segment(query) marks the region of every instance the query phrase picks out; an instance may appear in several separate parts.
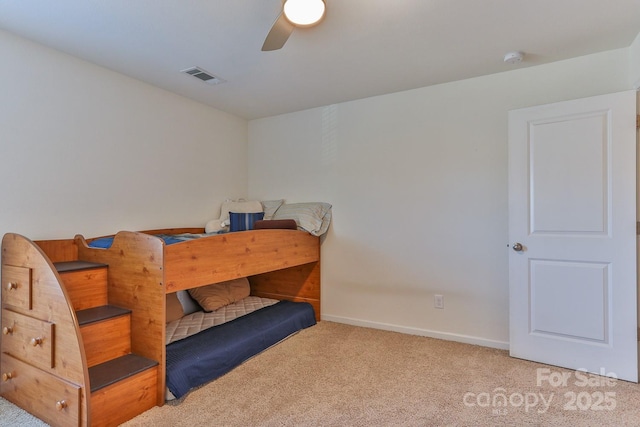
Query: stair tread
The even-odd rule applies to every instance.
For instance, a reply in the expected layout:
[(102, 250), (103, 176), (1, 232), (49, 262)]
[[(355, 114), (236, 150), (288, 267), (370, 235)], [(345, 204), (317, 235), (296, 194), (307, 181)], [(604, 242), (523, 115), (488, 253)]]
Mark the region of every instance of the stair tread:
[(89, 368), (89, 373), (91, 389), (92, 393), (100, 389), (132, 376), (158, 365), (158, 362), (135, 354), (129, 354), (97, 365)]
[(69, 261), (55, 262), (54, 265), (58, 272), (61, 273), (65, 272), (85, 270), (103, 268), (108, 266), (107, 264), (97, 263), (85, 261), (78, 260), (76, 261)]
[(96, 307), (76, 311), (76, 315), (80, 326), (108, 319), (117, 317), (131, 313), (131, 310), (111, 305), (106, 305), (102, 306)]

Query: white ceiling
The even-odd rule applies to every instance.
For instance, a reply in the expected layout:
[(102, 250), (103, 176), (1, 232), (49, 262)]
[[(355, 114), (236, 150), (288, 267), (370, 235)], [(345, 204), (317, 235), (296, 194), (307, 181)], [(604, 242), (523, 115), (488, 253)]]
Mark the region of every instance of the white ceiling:
[[(325, 20), (317, 27), (295, 30), (282, 50), (262, 53), (261, 46), (281, 7), (280, 0), (0, 0), (0, 28), (239, 116), (252, 119), (510, 70), (516, 67), (532, 66), (611, 49), (628, 47), (640, 31), (640, 0), (328, 0)], [(227, 81), (223, 84), (209, 85), (179, 71), (197, 65)], [(506, 52), (520, 49), (526, 53), (525, 61), (517, 65), (507, 65), (502, 61)]]

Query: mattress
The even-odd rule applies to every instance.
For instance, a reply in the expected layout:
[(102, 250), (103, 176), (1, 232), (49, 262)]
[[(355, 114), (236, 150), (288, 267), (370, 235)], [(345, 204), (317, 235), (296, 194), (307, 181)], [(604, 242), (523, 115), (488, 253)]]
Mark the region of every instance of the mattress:
[(315, 325), (316, 321), (313, 307), (307, 302), (280, 301), (271, 305), (244, 315), (215, 327), (206, 329), (187, 338), (168, 344), (166, 348), (166, 374), (167, 388), (174, 397), (179, 398), (186, 394), (189, 390), (221, 376), (255, 355), (302, 329)]
[(185, 316), (166, 325), (166, 343), (168, 344), (191, 336), (211, 327), (220, 325), (257, 310), (275, 304), (279, 300), (250, 296), (239, 301), (223, 307), (212, 312), (199, 311)]

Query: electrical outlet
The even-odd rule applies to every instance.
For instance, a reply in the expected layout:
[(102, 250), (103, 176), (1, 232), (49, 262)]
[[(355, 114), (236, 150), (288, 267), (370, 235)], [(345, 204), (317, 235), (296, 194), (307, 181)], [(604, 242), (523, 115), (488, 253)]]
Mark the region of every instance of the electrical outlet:
[(444, 299), (443, 295), (437, 294), (435, 295), (434, 296), (434, 307), (440, 309), (444, 309)]

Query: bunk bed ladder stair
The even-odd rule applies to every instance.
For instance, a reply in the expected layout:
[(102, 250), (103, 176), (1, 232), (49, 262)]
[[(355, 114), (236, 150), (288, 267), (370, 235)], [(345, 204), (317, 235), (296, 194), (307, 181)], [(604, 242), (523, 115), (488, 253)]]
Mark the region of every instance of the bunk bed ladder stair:
[(90, 380), (91, 426), (104, 426), (119, 425), (156, 405), (158, 362), (131, 353), (131, 310), (110, 305), (108, 299), (108, 265), (81, 261), (67, 261), (54, 264), (62, 279), (76, 314), (84, 345)]

